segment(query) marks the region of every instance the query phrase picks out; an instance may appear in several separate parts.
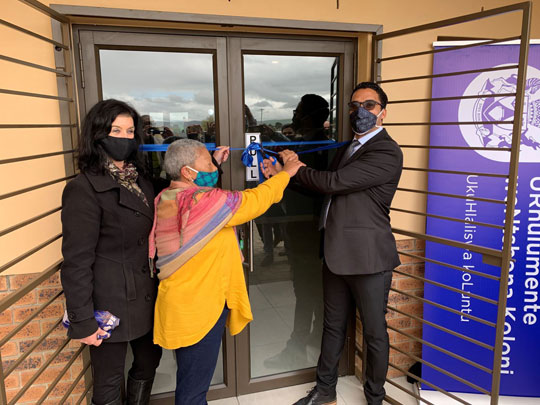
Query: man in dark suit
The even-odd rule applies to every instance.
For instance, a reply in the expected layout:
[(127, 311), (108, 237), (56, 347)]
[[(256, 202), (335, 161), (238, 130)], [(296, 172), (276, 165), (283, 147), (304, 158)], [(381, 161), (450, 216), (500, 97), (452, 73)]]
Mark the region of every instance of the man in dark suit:
[(364, 391), (368, 404), (381, 405), (385, 394), (384, 385), (388, 366), (389, 342), (385, 318), (388, 295), (392, 277), (392, 270), (400, 264), (390, 224), (389, 209), (401, 175), (403, 161), (401, 149), (381, 125), (386, 115), (387, 96), (376, 83), (364, 82), (356, 86), (352, 94), (349, 110), (354, 137), (351, 143), (340, 148), (327, 171), (320, 171), (305, 167), (299, 170), (296, 177), (296, 183), (325, 195), (319, 227), (324, 230), (323, 260), (324, 324), (321, 352), (317, 368), (317, 384), (306, 397), (299, 400), (295, 405), (320, 405), (335, 404), (339, 362), (346, 336), (347, 322), (355, 304), (359, 311), (363, 327), (363, 332), (367, 345), (367, 366)]

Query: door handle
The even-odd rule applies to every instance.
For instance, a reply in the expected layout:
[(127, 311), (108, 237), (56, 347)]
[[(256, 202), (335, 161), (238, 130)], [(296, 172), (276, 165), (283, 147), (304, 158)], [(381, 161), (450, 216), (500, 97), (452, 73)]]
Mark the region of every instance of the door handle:
[(254, 271), (253, 267), (254, 265), (254, 253), (253, 228), (253, 220), (249, 221), (249, 264), (250, 272)]

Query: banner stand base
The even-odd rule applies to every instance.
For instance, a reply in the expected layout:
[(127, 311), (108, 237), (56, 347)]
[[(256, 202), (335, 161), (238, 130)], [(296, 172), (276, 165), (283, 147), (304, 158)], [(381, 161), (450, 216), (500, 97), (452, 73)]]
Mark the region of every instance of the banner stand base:
[[(420, 390), (420, 396), (425, 399), (437, 405), (456, 405), (458, 402), (447, 396), (441, 393), (436, 391)], [(540, 398), (536, 397), (526, 397), (504, 396), (499, 396), (499, 405), (540, 405)], [(451, 392), (455, 395), (473, 405), (489, 405), (491, 397), (487, 395), (479, 394), (461, 393)]]

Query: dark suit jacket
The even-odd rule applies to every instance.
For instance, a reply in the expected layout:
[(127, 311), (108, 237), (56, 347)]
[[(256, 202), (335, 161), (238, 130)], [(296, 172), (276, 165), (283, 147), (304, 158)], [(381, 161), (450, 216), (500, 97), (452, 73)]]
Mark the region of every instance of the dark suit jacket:
[(64, 258), (61, 273), (61, 280), (65, 292), (68, 315), (71, 324), (68, 333), (71, 338), (82, 338), (90, 335), (98, 329), (93, 310), (107, 310), (120, 318), (120, 324), (112, 333), (108, 341), (113, 342), (129, 341), (148, 333), (153, 325), (153, 313), (157, 290), (157, 278), (151, 278), (148, 261), (148, 238), (153, 222), (153, 194), (151, 182), (139, 177), (138, 183), (145, 194), (150, 206), (146, 206), (141, 199), (115, 181), (107, 174), (87, 174), (80, 174), (65, 186), (62, 199), (62, 216), (63, 234), (62, 251)]
[(340, 148), (330, 166), (328, 171), (319, 171), (306, 167), (300, 169), (294, 179), (303, 186), (318, 192), (331, 195), (332, 199), (325, 227), (323, 248), (324, 258), (330, 270), (336, 274), (348, 275), (357, 274), (369, 274), (394, 269), (400, 263), (390, 225), (389, 208), (400, 178), (403, 164), (402, 152), (396, 142), (383, 129), (352, 155), (347, 161), (343, 162), (342, 158), (349, 145)]

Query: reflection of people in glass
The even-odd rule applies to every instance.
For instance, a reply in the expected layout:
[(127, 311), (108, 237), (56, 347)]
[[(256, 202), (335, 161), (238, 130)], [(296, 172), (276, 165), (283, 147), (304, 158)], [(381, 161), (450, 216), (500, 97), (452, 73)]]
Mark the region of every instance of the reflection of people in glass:
[(262, 122), (258, 124), (257, 121), (252, 114), (248, 106), (244, 104), (244, 112), (245, 132), (260, 133), (261, 137), (261, 142), (286, 142), (290, 140), (280, 132), (276, 131), (278, 122), (275, 128), (270, 125), (262, 123)]
[[(258, 232), (263, 244), (264, 256), (260, 263), (261, 266), (270, 266), (274, 261), (274, 249), (279, 243), (285, 239), (284, 232), (284, 224), (273, 222), (272, 218), (281, 217), (284, 213), (279, 203), (269, 208), (267, 212), (255, 221)], [(289, 139), (278, 133), (270, 126), (265, 124), (259, 125), (247, 105), (244, 105), (244, 112), (245, 132), (261, 133), (261, 142), (267, 142), (288, 141)]]
[[(307, 346), (319, 347), (322, 330), (323, 306), (320, 298), (322, 294), (322, 281), (320, 269), (319, 247), (318, 216), (323, 199), (316, 194), (300, 189), (293, 190), (289, 188), (285, 191), (284, 202), (284, 209), (289, 220), (286, 227), (287, 254), (292, 274), (293, 285), (296, 301), (293, 330), (284, 350), (275, 356), (264, 360), (266, 367), (294, 369), (307, 366)], [(298, 137), (295, 141), (310, 141), (325, 140), (324, 124), (329, 114), (328, 103), (320, 95), (308, 94), (302, 97), (293, 114), (293, 125)], [(325, 170), (328, 162), (328, 155), (325, 151), (300, 155), (301, 160), (309, 167), (319, 170)], [(314, 148), (314, 145), (295, 147), (297, 151)]]
[(141, 118), (141, 124), (143, 140), (144, 143), (151, 143), (149, 139), (147, 138), (151, 137), (150, 128), (152, 127), (152, 123), (151, 119), (149, 115), (141, 115), (140, 120)]
[(310, 141), (325, 140), (326, 138), (324, 131), (324, 124), (329, 114), (329, 103), (322, 97), (315, 94), (306, 94), (301, 99), (293, 113), (292, 125), (296, 133), (301, 135), (303, 141)]
[(203, 129), (201, 125), (197, 124), (193, 125), (191, 125), (186, 128), (186, 134), (188, 139), (196, 140), (200, 142), (204, 142), (203, 136)]
[[(93, 369), (93, 404), (120, 405), (124, 403), (125, 363), (128, 342), (132, 349), (134, 360), (128, 373), (127, 392), (127, 405), (148, 404), (154, 377), (161, 355), (161, 350), (152, 340), (154, 305), (157, 292), (157, 279), (152, 277), (147, 258), (149, 234), (154, 216), (152, 201), (154, 196), (151, 183), (144, 177), (144, 164), (139, 160), (137, 151), (141, 141), (141, 133), (137, 126), (139, 119), (137, 112), (125, 103), (115, 100), (105, 100), (96, 104), (88, 113), (83, 124), (79, 145), (78, 162), (81, 173), (65, 186), (62, 199), (63, 257), (61, 279), (66, 299), (67, 314), (70, 321), (68, 336), (88, 345)], [(120, 325), (111, 332), (111, 336), (104, 341), (104, 331), (99, 327), (93, 314), (96, 310), (107, 311), (120, 318)]]
[[(156, 193), (160, 191), (159, 186), (155, 184), (157, 180), (158, 181), (161, 169), (161, 163), (159, 155), (157, 152), (147, 152), (146, 155), (146, 163), (148, 172), (152, 180), (153, 186)], [(153, 144), (160, 143), (155, 141), (154, 136), (155, 134), (159, 134), (159, 129), (155, 128), (153, 124), (149, 115), (141, 115), (142, 138), (144, 144)]]
[(216, 125), (215, 121), (210, 121), (209, 123), (208, 121), (208, 126), (206, 134), (204, 138), (204, 142), (209, 143), (215, 143), (216, 141)]
[(244, 114), (245, 132), (249, 132), (249, 128), (253, 127), (257, 125), (257, 121), (254, 117), (251, 111), (247, 105), (244, 105)]
[(169, 127), (165, 126), (163, 130), (162, 137), (163, 141), (162, 143), (167, 139), (171, 137), (175, 136), (174, 133)]
[(171, 144), (165, 156), (165, 169), (172, 180), (169, 188), (165, 189), (155, 200), (157, 218), (150, 236), (151, 252), (157, 250), (160, 282), (155, 310), (155, 326), (154, 341), (164, 348), (175, 350), (177, 362), (177, 383), (175, 397), (175, 405), (207, 405), (206, 396), (216, 364), (226, 322), (232, 335), (239, 334), (252, 319), (251, 311), (244, 277), (241, 254), (234, 227), (258, 217), (270, 206), (280, 200), (289, 180), (303, 164), (295, 156), (286, 160), (282, 171), (255, 188), (239, 192), (225, 191), (214, 187), (218, 178), (218, 171), (204, 145), (193, 140), (183, 139)]
[(271, 265), (274, 261), (274, 250), (283, 240), (285, 248), (287, 248), (287, 243), (285, 225), (286, 224), (276, 221), (285, 214), (280, 202), (271, 206), (266, 213), (257, 219), (256, 220), (256, 224), (258, 231), (263, 243), (264, 256), (260, 263), (263, 267)]
[(325, 132), (325, 137), (329, 139), (332, 139), (333, 135), (332, 137), (332, 126), (330, 122), (331, 121), (327, 121), (329, 120), (325, 121), (323, 125)]
[(287, 125), (283, 125), (281, 130), (282, 134), (292, 141), (295, 140), (295, 132), (293, 126), (292, 128), (292, 124), (285, 124)]

